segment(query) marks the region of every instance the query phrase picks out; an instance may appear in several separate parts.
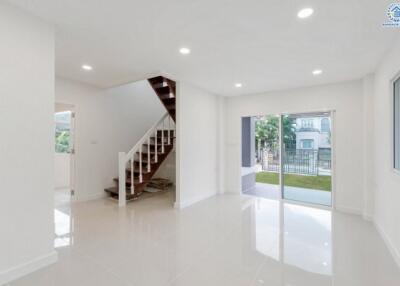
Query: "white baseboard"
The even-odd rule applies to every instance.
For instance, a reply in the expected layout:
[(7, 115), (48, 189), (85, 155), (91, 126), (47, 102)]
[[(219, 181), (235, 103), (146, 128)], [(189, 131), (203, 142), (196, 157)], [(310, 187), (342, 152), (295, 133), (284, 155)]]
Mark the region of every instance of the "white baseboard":
[(340, 206), (336, 205), (335, 209), (340, 212), (346, 213), (349, 214), (362, 216), (362, 211), (358, 209), (353, 208), (344, 206)]
[(0, 273), (0, 285), (3, 285), (19, 278), (28, 274), (36, 271), (42, 268), (52, 264), (56, 262), (58, 258), (57, 252), (53, 250), (51, 253), (38, 257), (32, 260), (19, 265), (8, 269)]
[(392, 241), (380, 225), (373, 219), (372, 221), (376, 229), (384, 241), (391, 254), (395, 261), (398, 267), (400, 268), (400, 253), (398, 249), (397, 249)]
[(88, 201), (101, 199), (106, 197), (107, 195), (104, 191), (103, 193), (99, 193), (83, 196), (75, 196), (73, 199), (73, 201), (78, 202), (84, 202)]
[(212, 194), (208, 194), (201, 196), (196, 197), (192, 199), (181, 202), (175, 202), (174, 204), (174, 208), (181, 209), (188, 207), (201, 201), (217, 195), (216, 193), (210, 193)]
[(361, 216), (364, 220), (371, 222), (373, 221), (373, 217), (371, 214), (365, 213), (358, 209), (348, 207), (340, 206), (336, 206), (335, 209), (336, 211), (348, 214)]

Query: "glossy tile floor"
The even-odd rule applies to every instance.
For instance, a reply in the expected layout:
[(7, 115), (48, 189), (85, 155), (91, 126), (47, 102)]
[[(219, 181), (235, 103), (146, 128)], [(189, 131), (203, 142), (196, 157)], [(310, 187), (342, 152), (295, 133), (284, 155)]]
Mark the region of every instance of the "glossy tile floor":
[(400, 286), (400, 272), (378, 234), (371, 225), (358, 217), (266, 199), (247, 196), (224, 195), (215, 197), (179, 211), (172, 208), (172, 192), (137, 202), (131, 203), (125, 208), (118, 208), (116, 203), (108, 199), (70, 205), (58, 205), (55, 211), (56, 231), (55, 245), (59, 254), (59, 262), (10, 284), (14, 286), (81, 285), (114, 285), (140, 285), (211, 286), (215, 285), (246, 286), (250, 285), (293, 286), (300, 285), (381, 286)]

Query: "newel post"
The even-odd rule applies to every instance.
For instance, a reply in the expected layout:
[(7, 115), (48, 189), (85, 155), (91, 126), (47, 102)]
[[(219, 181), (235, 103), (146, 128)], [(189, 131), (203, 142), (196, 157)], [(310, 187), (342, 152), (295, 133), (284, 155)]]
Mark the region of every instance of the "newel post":
[(126, 153), (124, 152), (119, 152), (118, 159), (120, 160), (118, 161), (119, 167), (119, 200), (118, 202), (120, 207), (125, 206), (126, 204)]

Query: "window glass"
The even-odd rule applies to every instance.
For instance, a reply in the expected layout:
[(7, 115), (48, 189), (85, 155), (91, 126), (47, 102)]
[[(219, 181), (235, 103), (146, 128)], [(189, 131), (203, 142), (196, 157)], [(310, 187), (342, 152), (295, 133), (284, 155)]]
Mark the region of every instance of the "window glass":
[(330, 130), (330, 126), (329, 119), (325, 118), (324, 117), (321, 121), (321, 132), (329, 132)]
[(310, 139), (305, 139), (301, 140), (301, 147), (304, 149), (312, 149), (314, 146), (314, 140)]

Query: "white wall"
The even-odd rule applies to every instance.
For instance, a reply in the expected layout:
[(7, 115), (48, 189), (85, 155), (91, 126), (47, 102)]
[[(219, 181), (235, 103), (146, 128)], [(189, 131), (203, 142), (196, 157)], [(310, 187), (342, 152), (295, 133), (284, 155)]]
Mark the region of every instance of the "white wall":
[(55, 152), (54, 155), (54, 187), (56, 189), (70, 188), (70, 156), (72, 156), (68, 153), (59, 153)]
[(391, 80), (400, 75), (400, 36), (388, 54), (382, 62), (375, 75), (373, 100), (371, 105), (373, 106), (373, 134), (372, 132), (374, 154), (372, 168), (373, 180), (372, 185), (374, 193), (374, 221), (395, 257), (400, 267), (400, 209), (399, 205), (400, 201), (400, 173), (393, 172), (393, 93)]
[(177, 87), (177, 175), (177, 198), (175, 206), (179, 208), (185, 207), (206, 198), (214, 195), (218, 193), (218, 154), (219, 120), (220, 100), (218, 96), (209, 93), (185, 83), (180, 82)]
[(239, 193), (240, 189), (240, 124), (242, 116), (277, 114), (285, 112), (302, 112), (332, 110), (336, 110), (335, 118), (336, 170), (336, 207), (345, 211), (361, 214), (363, 209), (363, 154), (362, 150), (363, 142), (363, 98), (362, 81), (351, 81), (342, 83), (290, 90), (273, 92), (262, 94), (225, 98), (225, 117), (224, 122), (225, 140), (225, 181), (224, 188), (226, 192)]
[(63, 79), (56, 78), (56, 101), (62, 103), (73, 104), (76, 112), (75, 123), (75, 188), (76, 199), (80, 201), (99, 198), (105, 195), (104, 188), (114, 186), (113, 178), (118, 176), (118, 152), (123, 151), (128, 152), (150, 127), (167, 112), (147, 81), (142, 81), (106, 90), (102, 90), (83, 84)]
[(0, 284), (35, 270), (56, 260), (57, 256), (53, 248), (54, 229), (53, 214), (54, 127), (53, 119), (54, 107), (54, 33), (52, 27), (35, 18), (7, 5), (4, 1), (0, 3), (0, 33), (1, 37), (0, 52), (0, 128), (1, 132), (0, 149), (0, 179), (1, 183), (0, 216), (1, 233), (0, 238)]
[(153, 177), (156, 178), (162, 178), (169, 179), (176, 187), (176, 148), (174, 148), (157, 170)]

